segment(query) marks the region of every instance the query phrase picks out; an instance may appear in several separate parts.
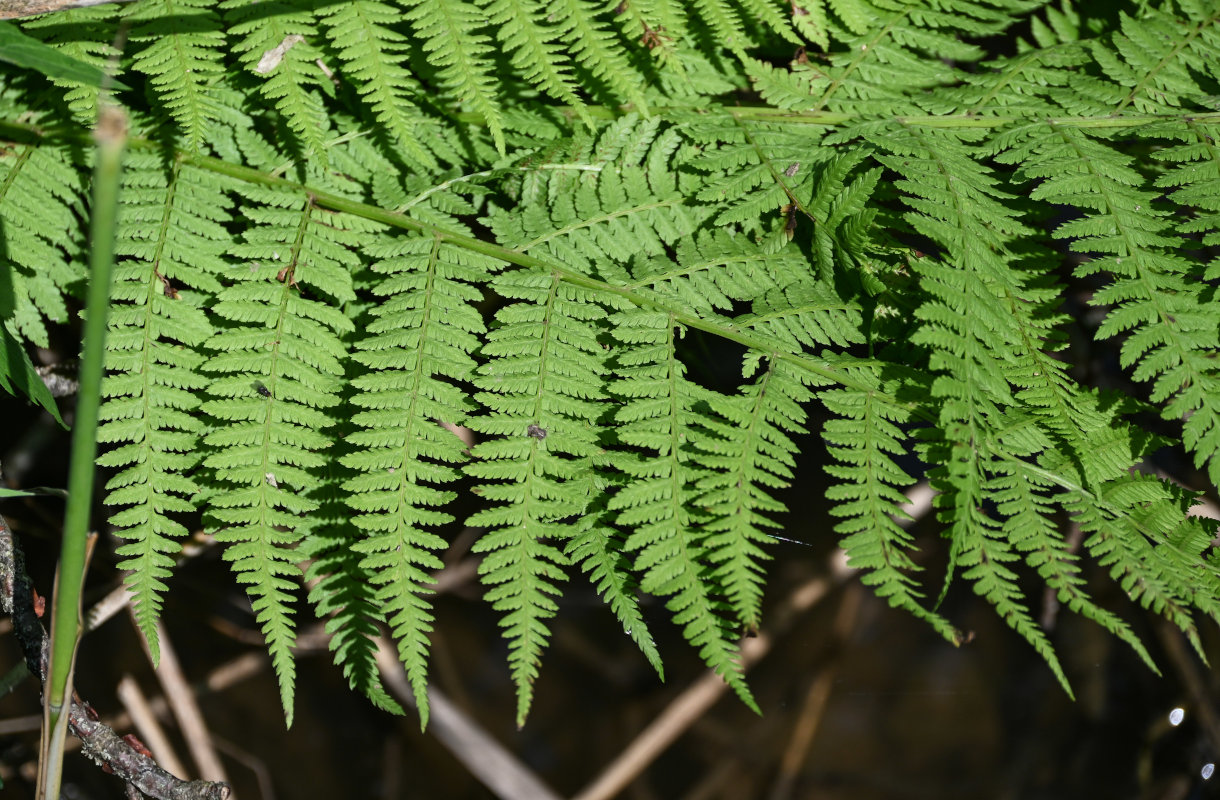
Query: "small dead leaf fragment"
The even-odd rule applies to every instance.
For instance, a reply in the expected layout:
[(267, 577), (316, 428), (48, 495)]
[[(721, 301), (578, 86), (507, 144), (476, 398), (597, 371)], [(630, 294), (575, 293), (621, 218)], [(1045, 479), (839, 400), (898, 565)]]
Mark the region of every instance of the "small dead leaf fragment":
[(279, 45), (264, 52), (254, 70), (257, 74), (266, 75), (280, 64), (288, 50), (294, 46), (305, 41), (304, 36), (293, 34), (285, 37)]

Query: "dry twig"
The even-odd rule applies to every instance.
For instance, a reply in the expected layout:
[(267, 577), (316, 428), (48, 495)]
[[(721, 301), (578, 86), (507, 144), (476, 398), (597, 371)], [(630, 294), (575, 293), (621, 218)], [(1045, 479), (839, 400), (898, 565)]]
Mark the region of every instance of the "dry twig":
[[(95, 712), (79, 699), (73, 698), (69, 713), (70, 732), (81, 740), (84, 753), (93, 761), (149, 797), (159, 800), (228, 800), (231, 790), (226, 784), (203, 781), (185, 782), (165, 771), (150, 758), (138, 752), (111, 729), (98, 720)], [(41, 685), (45, 683), (49, 639), (32, 605), (32, 587), (25, 571), (23, 556), (6, 522), (0, 517), (0, 606), (12, 619), (14, 629), (31, 673), (38, 676)]]
[(0, 19), (11, 19), (38, 15), (115, 2), (129, 2), (133, 0), (0, 0)]

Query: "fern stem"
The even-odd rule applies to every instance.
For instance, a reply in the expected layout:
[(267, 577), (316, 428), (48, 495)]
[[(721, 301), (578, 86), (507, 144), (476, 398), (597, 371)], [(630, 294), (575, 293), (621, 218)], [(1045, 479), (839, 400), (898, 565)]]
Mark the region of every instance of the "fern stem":
[(726, 110), (737, 120), (758, 121), (781, 124), (804, 124), (830, 126), (840, 126), (873, 121), (881, 122), (889, 121), (905, 125), (944, 129), (999, 128), (1018, 123), (1025, 124), (1039, 121), (1057, 127), (1100, 129), (1133, 127), (1171, 122), (1190, 122), (1213, 123), (1220, 122), (1220, 113), (1184, 114), (1152, 114), (1049, 117), (1040, 120), (1030, 116), (989, 115), (979, 116), (968, 113), (952, 115), (918, 115), (883, 117), (835, 112), (812, 111), (802, 112), (767, 107), (739, 108)]
[[(566, 283), (621, 297), (637, 306), (670, 314), (679, 325), (700, 330), (737, 343), (780, 361), (786, 362), (821, 378), (858, 391), (879, 392), (875, 387), (858, 380), (828, 361), (776, 350), (771, 341), (748, 333), (733, 325), (713, 322), (683, 310), (677, 305), (641, 295), (632, 289), (598, 280), (540, 258), (420, 221), (398, 213), (283, 178), (275, 177), (255, 169), (226, 162), (220, 159), (193, 153), (180, 153), (179, 158), (184, 162), (250, 183), (294, 189), (308, 194), (317, 205), (395, 227), (434, 237), (443, 242), (523, 267), (552, 273)], [(908, 403), (882, 393), (890, 402), (901, 407), (911, 407)], [(853, 366), (867, 367), (872, 361), (862, 359), (849, 361)]]

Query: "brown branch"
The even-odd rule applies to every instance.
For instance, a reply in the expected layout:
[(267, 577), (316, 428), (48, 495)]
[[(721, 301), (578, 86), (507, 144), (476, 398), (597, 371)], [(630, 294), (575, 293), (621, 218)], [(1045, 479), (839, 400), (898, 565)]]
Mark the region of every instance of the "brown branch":
[[(70, 731), (82, 741), (82, 751), (94, 762), (149, 797), (159, 800), (227, 800), (232, 791), (226, 784), (203, 781), (183, 781), (162, 769), (150, 758), (138, 752), (111, 729), (96, 718), (96, 713), (85, 703), (74, 696), (69, 713)], [(46, 684), (49, 639), (33, 607), (33, 590), (24, 566), (24, 557), (5, 521), (0, 516), (0, 606), (12, 619), (13, 627), (31, 673), (38, 676), (41, 684)]]
[(10, 19), (26, 17), (115, 2), (129, 2), (133, 0), (0, 0), (0, 19)]

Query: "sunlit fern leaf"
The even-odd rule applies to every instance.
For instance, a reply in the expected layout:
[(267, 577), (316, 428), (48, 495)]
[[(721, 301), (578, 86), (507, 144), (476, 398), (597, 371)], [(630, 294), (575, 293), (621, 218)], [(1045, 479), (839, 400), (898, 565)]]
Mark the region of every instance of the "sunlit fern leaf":
[(0, 263), (11, 282), (11, 309), (6, 309), (9, 329), (16, 335), (39, 346), (49, 347), (47, 322), (67, 322), (68, 316), (64, 294), (85, 277), (85, 271), (79, 260), (79, 217), (74, 209), (83, 191), (81, 176), (73, 168), (69, 149), (56, 146), (18, 145), (0, 150), (0, 220), (3, 224)]
[(557, 610), (555, 599), (569, 559), (564, 551), (579, 529), (578, 521), (591, 502), (596, 485), (592, 468), (603, 434), (598, 421), (606, 411), (602, 387), (605, 353), (597, 338), (605, 312), (588, 291), (562, 283), (555, 275), (509, 272), (493, 281), (496, 294), (514, 301), (500, 310), (480, 354), (488, 360), (475, 375), (476, 401), (486, 412), (467, 421), (472, 430), (493, 437), (472, 447), (473, 461), (465, 471), (481, 482), (476, 491), (491, 506), (472, 515), (467, 524), (488, 529), (472, 549), (486, 554), (478, 571), (489, 588), (486, 597), (505, 617), (500, 621), (509, 645), (509, 661), (518, 696), (518, 724), (523, 722), (531, 704), (542, 651), (549, 634), (545, 623)]
[[(1179, 387), (1173, 383), (1174, 375), (1181, 376), (1182, 370), (1171, 366), (1165, 376), (1156, 380), (1152, 400), (1169, 399), (1164, 416), (1183, 418), (1183, 443), (1195, 456), (1196, 466), (1206, 466), (1213, 485), (1220, 485), (1220, 413), (1214, 398), (1220, 395), (1220, 367), (1215, 363), (1220, 355), (1220, 342), (1216, 337), (1220, 321), (1212, 319), (1215, 299), (1204, 286), (1220, 278), (1220, 257), (1212, 259), (1210, 268), (1194, 267), (1187, 272), (1187, 285), (1202, 292), (1194, 312), (1205, 314), (1205, 319), (1181, 321), (1193, 328), (1191, 337), (1182, 342), (1190, 344), (1190, 354), (1197, 380)], [(1220, 241), (1220, 150), (1216, 143), (1220, 136), (1220, 125), (1186, 121), (1159, 126), (1149, 134), (1176, 142), (1155, 152), (1153, 156), (1163, 163), (1174, 165), (1173, 169), (1158, 177), (1156, 185), (1162, 188), (1174, 187), (1168, 198), (1179, 205), (1182, 220), (1176, 227), (1182, 235), (1181, 250), (1192, 251), (1201, 246), (1214, 248)]]
[(838, 482), (827, 490), (826, 497), (835, 502), (830, 513), (843, 519), (835, 527), (847, 556), (849, 566), (865, 570), (860, 580), (893, 605), (929, 622), (937, 632), (952, 642), (958, 634), (944, 617), (923, 607), (924, 592), (913, 575), (921, 569), (911, 557), (915, 541), (899, 522), (910, 517), (902, 508), (908, 503), (901, 490), (915, 481), (896, 461), (907, 454), (909, 435), (900, 428), (910, 420), (910, 412), (887, 400), (881, 384), (875, 392), (835, 389), (819, 393), (819, 398), (836, 417), (824, 424), (823, 436), (836, 463), (826, 464), (826, 472)]
[(230, 0), (222, 4), (230, 36), (238, 40), (234, 49), (240, 53), (242, 65), (260, 81), (259, 91), (265, 99), (273, 102), (291, 130), (299, 138), (304, 155), (325, 164), (327, 156), (325, 141), (329, 128), (320, 94), (326, 87), (327, 78), (319, 62), (321, 54), (319, 33), (314, 15), (308, 8), (285, 2), (251, 4), (242, 0)]
[(1163, 405), (1162, 414), (1168, 418), (1189, 418), (1186, 441), (1200, 465), (1207, 464), (1213, 475), (1220, 475), (1220, 370), (1215, 363), (1220, 350), (1220, 317), (1216, 314), (1206, 283), (1200, 282), (1193, 262), (1177, 250), (1180, 241), (1173, 235), (1173, 223), (1128, 157), (1104, 141), (1042, 124), (1017, 129), (1002, 141), (1009, 149), (999, 157), (1008, 162), (1023, 160), (1016, 174), (1037, 183), (1030, 193), (1033, 198), (1077, 206), (1087, 211), (1087, 215), (1058, 226), (1053, 236), (1071, 240), (1070, 249), (1097, 255), (1078, 266), (1077, 276), (1108, 275), (1110, 282), (1097, 293), (1094, 301), (1111, 307), (1097, 334), (1100, 339), (1125, 335), (1120, 351), (1121, 364), (1138, 380), (1151, 382), (1151, 401)]
[(584, 0), (552, 0), (548, 7), (562, 40), (569, 45), (571, 58), (615, 95), (632, 103), (640, 113), (648, 113), (649, 105), (641, 88), (647, 83), (639, 71), (633, 68), (624, 50), (599, 17), (599, 12), (606, 7)]
[(438, 83), (460, 104), (480, 115), (502, 155), (505, 150), (500, 106), (491, 74), (493, 68), (487, 36), (479, 30), (486, 18), (485, 13), (460, 0), (402, 0), (406, 10), (405, 17), (410, 20), (430, 64), (435, 69)]
[(797, 0), (792, 5), (792, 25), (804, 40), (825, 50), (829, 47), (828, 27), (829, 23), (826, 6), (823, 0)]
[(339, 481), (342, 471), (326, 469), (321, 486), (312, 493), (318, 507), (302, 519), (302, 541), (296, 553), (309, 561), (303, 578), (310, 587), (308, 599), (320, 617), (326, 618), (325, 629), (336, 664), (341, 667), (350, 687), (367, 697), (376, 707), (394, 714), (404, 714), (403, 709), (383, 687), (376, 658), (378, 649), (375, 639), (381, 634), (378, 625), (384, 618), (376, 601), (372, 573), (362, 567), (360, 554), (352, 547), (361, 537), (354, 525)]
[(752, 84), (761, 97), (774, 107), (797, 111), (811, 109), (817, 104), (812, 73), (805, 71), (790, 71), (753, 58), (746, 58), (743, 62)]
[(1217, 522), (1184, 514), (1193, 498), (1184, 490), (1158, 478), (1122, 467), (1147, 456), (1161, 441), (1126, 426), (1117, 425), (1107, 430), (1098, 430), (1092, 440), (1094, 477), (1090, 482), (1078, 473), (1078, 462), (1058, 453), (1046, 453), (1036, 466), (1012, 461), (1035, 482), (1058, 477), (1056, 500), (1085, 531), (1084, 548), (1106, 568), (1131, 599), (1170, 620), (1184, 632), (1198, 650), (1200, 645), (1193, 619), (1194, 608), (1220, 620), (1220, 573), (1208, 553)]
[(465, 445), (447, 426), (461, 425), (474, 406), (455, 382), (469, 380), (476, 366), (470, 355), (484, 331), (483, 321), (473, 306), (481, 297), (478, 287), (499, 264), (442, 244), (438, 239), (419, 236), (367, 248), (376, 261), (372, 271), (383, 279), (374, 291), (384, 299), (371, 309), (366, 337), (359, 341), (352, 359), (370, 370), (354, 380), (357, 430), (347, 440), (356, 449), (342, 458), (344, 465), (360, 473), (345, 484), (362, 539), (353, 546), (373, 588), (379, 613), (386, 618), (398, 643), (399, 656), (405, 666), (423, 725), (428, 720), (427, 653), (433, 618), (428, 598), (431, 572), (443, 567), (436, 553), (447, 545), (437, 533), (454, 520), (443, 508), (456, 494), (445, 486), (460, 477), (455, 465), (466, 460)]
[[(656, 132), (648, 122), (636, 123), (633, 118), (626, 126), (613, 127), (604, 133), (587, 157), (594, 162), (585, 170), (549, 170), (529, 190), (556, 197), (550, 208), (535, 205), (522, 214), (495, 214), (491, 222), (498, 239), (522, 253), (549, 254), (572, 269), (598, 276), (622, 275), (619, 266), (640, 255), (661, 255), (681, 238), (691, 233), (698, 218), (671, 183), (667, 189), (660, 174), (667, 168), (651, 158)], [(662, 159), (668, 154), (669, 142), (658, 143)]]
[(592, 121), (581, 98), (577, 95), (578, 86), (572, 74), (571, 65), (563, 48), (557, 44), (560, 30), (544, 21), (547, 14), (546, 8), (535, 0), (493, 0), (484, 7), (487, 20), (495, 29), (497, 36), (511, 54), (512, 64), (526, 80), (542, 89), (557, 100), (576, 109), (584, 122), (592, 127)]
[(127, 542), (117, 548), (133, 600), (136, 621), (156, 661), (159, 655), (157, 623), (168, 578), (186, 529), (177, 515), (197, 510), (191, 499), (200, 489), (191, 474), (199, 463), (199, 443), (206, 426), (198, 416), (199, 394), (209, 382), (199, 371), (204, 358), (198, 351), (214, 332), (205, 311), (221, 286), (216, 276), (225, 269), (224, 254), (230, 245), (231, 201), (217, 175), (177, 163), (169, 172), (154, 152), (135, 152), (127, 158), (116, 246), (117, 263), (111, 294), (105, 380), (97, 441), (116, 446), (98, 458), (99, 465), (120, 470), (106, 483), (106, 504), (123, 508), (109, 518), (116, 535)]
[(128, 40), (139, 48), (134, 57), (133, 67), (148, 76), (162, 106), (162, 113), (174, 121), (181, 131), (187, 150), (202, 150), (209, 133), (209, 127), (220, 114), (210, 86), (224, 74), (223, 53), (225, 42), (222, 22), (207, 0), (151, 0), (125, 7), (124, 21), (132, 25)]
[(827, 287), (810, 281), (804, 281), (764, 292), (753, 301), (751, 313), (738, 316), (736, 323), (775, 338), (789, 352), (813, 351), (822, 346), (839, 346), (863, 341), (861, 310), (858, 303), (843, 299)]
[(615, 7), (616, 19), (625, 36), (644, 45), (666, 73), (675, 74), (686, 80), (699, 69), (689, 58), (691, 52), (681, 49), (682, 32), (687, 30), (689, 19), (686, 5), (678, 0), (633, 0)]
[[(22, 27), (24, 32), (47, 43), (63, 54), (106, 71), (116, 54), (115, 46), (118, 30), (117, 18), (120, 6), (111, 4), (99, 6), (60, 9), (56, 13), (26, 20)], [(91, 82), (79, 81), (53, 76), (46, 76), (57, 85), (67, 90), (63, 98), (76, 119), (85, 125), (92, 125), (97, 117), (98, 86)]]
[(602, 498), (594, 498), (593, 503), (579, 520), (566, 549), (566, 554), (573, 564), (579, 565), (588, 575), (595, 588), (623, 626), (624, 633), (632, 639), (663, 680), (664, 674), (662, 660), (643, 616), (637, 596), (638, 582), (631, 572), (630, 564), (622, 552), (622, 535), (605, 521), (605, 503)]
[(394, 27), (401, 14), (390, 5), (372, 0), (353, 0), (317, 9), (325, 23), (330, 45), (338, 54), (344, 66), (343, 72), (350, 74), (376, 119), (413, 160), (426, 168), (435, 167), (435, 159), (420, 143), (416, 124), (420, 114), (413, 97), (419, 90), (418, 82), (402, 64), (404, 54), (408, 48), (408, 38)]
[(1035, 570), (1055, 594), (1056, 602), (1064, 604), (1072, 611), (1094, 621), (1126, 642), (1151, 669), (1157, 669), (1150, 655), (1128, 624), (1116, 615), (1096, 604), (1086, 593), (1086, 581), (1080, 565), (1080, 557), (1061, 533), (1056, 514), (1052, 484), (1031, 474), (993, 463), (993, 476), (986, 489), (994, 494), (998, 513), (1004, 517), (1003, 528), (1004, 537), (1023, 557), (1026, 563)]
[(632, 290), (651, 290), (658, 295), (701, 314), (727, 313), (734, 309), (734, 302), (743, 302), (767, 292), (767, 288), (788, 281), (803, 260), (795, 250), (786, 253), (771, 254), (763, 252), (742, 237), (732, 237), (718, 232), (695, 239), (683, 238), (672, 248), (673, 258), (668, 254), (647, 259), (639, 258), (633, 266), (631, 282), (624, 285)]
[[(1002, 202), (1009, 198), (996, 187), (996, 180), (968, 157), (965, 147), (953, 137), (909, 128), (869, 134), (869, 141), (892, 154), (879, 159), (909, 176), (895, 184), (912, 196), (904, 201), (911, 209), (905, 216), (915, 230), (944, 249), (943, 259), (925, 258), (917, 263), (922, 286), (930, 297), (916, 312), (922, 324), (911, 340), (930, 349), (929, 365), (937, 374), (930, 390), (937, 408), (937, 431), (928, 433), (921, 451), (925, 462), (936, 465), (928, 472), (951, 540), (950, 563), (942, 598), (957, 565), (997, 612), (1042, 655), (1067, 691), (1071, 689), (1048, 639), (1032, 618), (1015, 573), (1006, 564), (1021, 558), (1003, 532), (1003, 522), (986, 509), (986, 484), (1006, 458), (1022, 458), (1053, 447), (1047, 434), (1024, 424), (1013, 389), (1048, 384), (1043, 371), (1050, 360), (1043, 352), (1046, 324), (1033, 316), (1039, 310), (1026, 290), (1025, 275), (1014, 268), (1008, 247), (1017, 237), (1031, 233)], [(1062, 381), (1049, 387), (1059, 394), (1040, 408), (1046, 426), (1069, 437), (1079, 452), (1084, 439), (1076, 433), (1070, 385)], [(1007, 434), (1014, 427), (1023, 433)]]
[(1197, 78), (1214, 69), (1214, 53), (1220, 45), (1220, 10), (1211, 3), (1182, 2), (1173, 11), (1148, 8), (1134, 16), (1121, 15), (1120, 28), (1109, 40), (1093, 39), (1088, 47), (1105, 77), (1083, 76), (1074, 84), (1080, 96), (1114, 110), (1122, 110), (1129, 106), (1137, 111), (1151, 113), (1193, 104), (1207, 93)]
[(742, 54), (747, 49), (755, 47), (756, 43), (746, 34), (738, 10), (727, 0), (693, 0), (692, 4), (697, 15), (709, 28), (717, 44)]
[[(125, 459), (147, 442), (165, 501), (119, 486), (125, 525), (159, 531), (162, 544), (124, 554), (154, 607), (188, 493), (249, 585), (283, 682), (290, 682), (291, 610), (303, 561), (347, 680), (390, 708), (373, 670), (372, 631), (389, 621), (418, 699), (426, 686), (429, 581), (463, 485), (483, 492), (484, 576), (506, 625), (524, 715), (567, 567), (580, 565), (650, 661), (658, 655), (634, 595), (640, 589), (662, 596), (705, 660), (747, 696), (737, 655), (738, 621), (756, 621), (762, 558), (799, 423), (796, 385), (822, 392), (833, 483), (827, 497), (848, 557), (878, 593), (958, 640), (951, 623), (926, 607), (912, 540), (899, 523), (902, 491), (923, 475), (933, 480), (952, 539), (950, 564), (1045, 656), (1049, 638), (1034, 625), (1032, 579), (1148, 656), (1104, 594), (1089, 595), (1097, 561), (1136, 603), (1166, 616), (1198, 644), (1220, 594), (1214, 524), (1186, 518), (1195, 496), (1137, 471), (1157, 447), (1184, 445), (1202, 471), (1176, 477), (1211, 492), (1219, 464), (1216, 290), (1218, 9), (1204, 0), (1129, 4), (1125, 14), (1066, 0), (629, 1), (450, 0), (437, 4), (283, 0), (225, 11), (159, 0), (115, 10), (72, 11), (21, 24), (56, 47), (101, 66), (123, 15), (139, 21), (117, 64), (131, 123), (132, 180), (123, 224), (110, 383), (155, 401), (143, 418), (135, 394), (115, 396), (106, 425)], [(99, 93), (15, 72), (0, 87), (0, 214), (16, 299), (2, 311), (25, 345), (51, 343), (82, 279), (90, 149), (81, 130)], [(681, 372), (684, 329), (717, 356), (744, 348), (749, 386), (722, 397)], [(1101, 394), (1076, 382), (1101, 355), (1080, 338), (1096, 318), (1145, 395)], [(467, 472), (463, 444), (439, 424), (461, 421), (484, 437)], [(1151, 407), (1170, 419), (1161, 440), (1130, 424)], [(777, 50), (790, 13), (812, 48)], [(133, 353), (173, 354), (170, 364), (143, 370)], [(206, 405), (186, 406), (200, 374), (210, 378)], [(185, 444), (209, 429), (202, 468)], [(1062, 529), (1074, 522), (1083, 534), (1079, 562)], [(157, 296), (155, 262), (179, 269)], [(766, 436), (739, 435), (754, 419), (773, 419)], [(792, 370), (792, 392), (771, 393), (781, 370)], [(354, 256), (356, 246), (380, 263), (371, 271)], [(236, 182), (222, 189), (203, 181), (204, 172)], [(1065, 254), (1078, 282), (1064, 282)]]
[(1066, 43), (1027, 51), (1011, 57), (992, 60), (988, 69), (962, 75), (963, 84), (940, 92), (938, 96), (950, 102), (958, 113), (998, 115), (1021, 115), (1054, 114), (1060, 109), (1049, 97), (1067, 86), (1076, 75), (1079, 67), (1090, 61), (1086, 48), (1077, 43)]
[(221, 324), (207, 344), (213, 354), (203, 368), (213, 376), (204, 410), (214, 422), (205, 442), (211, 452), (203, 462), (208, 471), (206, 526), (225, 547), (224, 552), (247, 591), (271, 653), (287, 718), (291, 725), (294, 669), (291, 650), (295, 637), (291, 611), (299, 571), (295, 547), (302, 535), (300, 517), (316, 510), (317, 502), (308, 495), (321, 483), (315, 472), (327, 463), (323, 452), (331, 445), (332, 410), (338, 403), (346, 351), (339, 337), (355, 327), (335, 304), (353, 299), (350, 270), (359, 261), (349, 248), (357, 243), (342, 216), (317, 208), (305, 194), (244, 187), (244, 215), (252, 225), (232, 253), (241, 261), (227, 271), (228, 284), (211, 310)]
[(818, 132), (811, 136), (788, 127), (724, 116), (714, 120), (698, 121), (683, 127), (684, 133), (702, 147), (691, 158), (690, 168), (709, 175), (699, 186), (696, 197), (702, 202), (719, 205), (716, 225), (739, 224), (755, 228), (759, 216), (771, 221), (780, 220), (789, 207), (799, 213), (813, 197), (816, 180), (826, 162), (834, 157), (834, 150), (817, 148)]
[(876, 23), (878, 10), (866, 0), (827, 0), (828, 5), (835, 17), (851, 33), (859, 34), (863, 33)]
[[(844, 36), (844, 48), (836, 51), (827, 59), (795, 64), (793, 70), (791, 94), (796, 95), (807, 87), (813, 102), (808, 108), (886, 117), (923, 113), (936, 97), (921, 90), (951, 85), (959, 77), (961, 65), (977, 61), (985, 52), (971, 41), (999, 33), (1011, 23), (1012, 4), (1004, 0), (973, 2), (958, 0), (950, 8), (921, 2), (877, 2), (870, 18), (856, 16), (852, 25), (855, 35)], [(859, 9), (863, 4), (843, 2), (834, 5)]]
[(706, 533), (699, 526), (709, 518), (697, 505), (699, 481), (710, 474), (692, 443), (702, 419), (695, 406), (704, 398), (702, 390), (683, 376), (684, 370), (676, 355), (677, 327), (669, 314), (639, 310), (617, 313), (613, 318), (615, 338), (619, 341), (612, 392), (623, 403), (615, 413), (615, 438), (632, 451), (617, 453), (612, 463), (625, 474), (626, 482), (609, 501), (609, 510), (617, 512), (616, 524), (631, 532), (623, 548), (633, 555), (642, 590), (663, 598), (688, 642), (697, 647), (705, 663), (721, 676), (748, 706), (758, 709), (743, 675), (735, 632), (727, 617), (731, 610), (713, 593), (714, 581)]
[(777, 517), (787, 510), (783, 504), (772, 497), (773, 493), (788, 486), (794, 475), (796, 447), (791, 436), (805, 433), (803, 404), (812, 397), (793, 367), (771, 360), (763, 366), (759, 375), (740, 395), (724, 396), (708, 393), (706, 401), (717, 418), (705, 418), (703, 423), (711, 435), (694, 437), (695, 448), (706, 454), (701, 461), (708, 471), (696, 484), (701, 493), (695, 502), (709, 517), (702, 527), (706, 536), (707, 560), (715, 565), (713, 575), (741, 625), (756, 630), (762, 617), (763, 562), (770, 557), (765, 548), (775, 540), (768, 531), (783, 528)]

